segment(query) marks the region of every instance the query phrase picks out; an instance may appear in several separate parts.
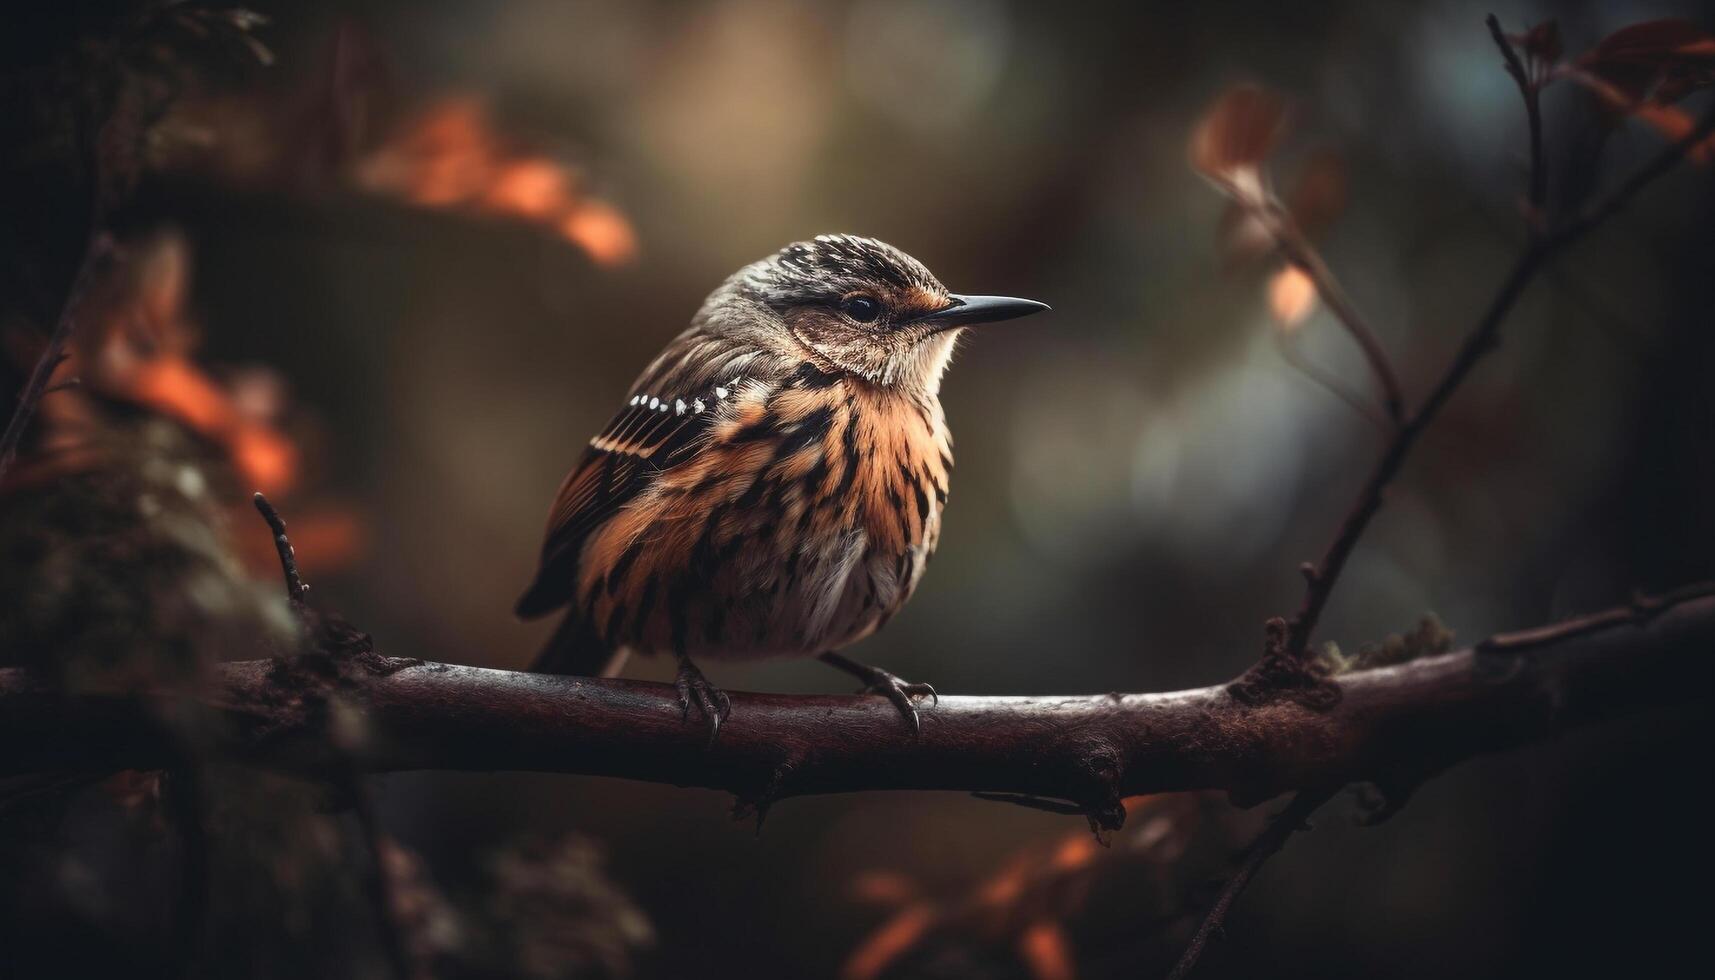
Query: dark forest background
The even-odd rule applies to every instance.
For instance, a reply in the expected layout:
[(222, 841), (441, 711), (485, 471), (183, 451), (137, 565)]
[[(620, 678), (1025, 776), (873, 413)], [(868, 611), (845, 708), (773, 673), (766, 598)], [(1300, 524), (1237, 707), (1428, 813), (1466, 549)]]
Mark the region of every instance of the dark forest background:
[[(1255, 660), (1262, 621), (1297, 604), (1299, 563), (1320, 551), (1382, 439), (1372, 422), (1287, 362), (1282, 343), (1363, 394), (1363, 362), (1324, 310), (1286, 331), (1269, 309), (1268, 264), (1234, 262), (1218, 245), (1223, 202), (1186, 165), (1186, 140), (1204, 107), (1236, 80), (1267, 84), (1294, 107), (1279, 166), (1327, 168), (1338, 205), (1318, 240), (1394, 356), (1408, 391), (1421, 395), (1488, 297), (1518, 241), (1526, 143), (1517, 94), (1482, 23), (1490, 10), (1515, 29), (1554, 16), (1572, 52), (1636, 20), (1709, 14), (1690, 3), (1035, 4), (1001, 2), (254, 3), (271, 65), (239, 43), (170, 37), (199, 51), (154, 94), (162, 125), (108, 214), (132, 278), (101, 293), (102, 316), (141, 304), (199, 379), (133, 381), (121, 401), (183, 419), (232, 464), (230, 535), (271, 590), (270, 540), (245, 500), (263, 482), (292, 524), (314, 601), (362, 626), (385, 653), (492, 667), (523, 667), (547, 628), (512, 621), (556, 482), (644, 365), (724, 275), (790, 241), (833, 230), (878, 236), (924, 259), (953, 290), (1039, 297), (1056, 312), (969, 338), (943, 390), (959, 461), (939, 556), (910, 607), (853, 654), (960, 695), (1171, 690), (1232, 678)], [(1215, 799), (1139, 801), (1111, 851), (1090, 846), (1081, 820), (945, 794), (877, 794), (787, 801), (757, 834), (718, 793), (572, 776), (419, 773), (370, 781), (439, 973), (460, 976), (557, 873), (579, 882), (555, 912), (588, 932), (572, 975), (858, 976), (867, 954), (900, 976), (1056, 976), (1062, 942), (1082, 978), (1162, 972), (1231, 854), (1260, 821)], [(1321, 636), (1351, 649), (1434, 614), (1466, 642), (1715, 574), (1715, 200), (1707, 164), (1675, 172), (1542, 277), (1397, 485), (1323, 621)], [(1428, 783), (1386, 824), (1358, 828), (1342, 800), (1269, 866), (1232, 916), (1200, 976), (1584, 976), (1696, 971), (1710, 912), (1706, 712), (1617, 725), (1460, 767)], [(112, 786), (79, 789), (54, 820), (10, 807), (4, 971), (170, 971), (174, 851)], [(253, 869), (338, 868), (339, 807), (300, 787), (232, 777), (233, 811), (305, 812), (275, 838), (218, 824), (215, 975), (379, 975), (367, 910), (353, 885), (279, 898)], [(39, 323), (59, 305), (89, 226), (87, 179), (13, 143), (7, 263), (7, 324)], [(12, 68), (110, 56), (78, 44), (126, 4), (15, 10), (3, 32)], [(1657, 151), (1661, 135), (1632, 122), (1605, 136), (1585, 92), (1563, 85), (1544, 97), (1555, 162), (1605, 138), (1608, 174)], [(845, 691), (848, 684), (819, 664), (709, 665), (712, 681), (732, 690)], [(1055, 863), (1088, 871), (1071, 887), (1016, 901), (1016, 888)], [(490, 975), (566, 975), (496, 956)], [(667, 664), (641, 663), (629, 675), (667, 680)], [(197, 427), (208, 404), (240, 420)], [(1563, 190), (1587, 176), (1557, 165)]]

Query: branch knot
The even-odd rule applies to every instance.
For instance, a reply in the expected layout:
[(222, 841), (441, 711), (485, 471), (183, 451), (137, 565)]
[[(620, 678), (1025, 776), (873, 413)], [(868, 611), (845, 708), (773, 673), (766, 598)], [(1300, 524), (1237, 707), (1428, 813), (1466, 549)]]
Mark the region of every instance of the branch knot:
[(1313, 711), (1326, 712), (1338, 705), (1342, 696), (1340, 685), (1330, 678), (1330, 667), (1319, 658), (1293, 655), (1291, 643), (1292, 629), (1284, 618), (1274, 617), (1265, 622), (1265, 642), (1263, 657), (1239, 678), (1228, 684), (1226, 690), (1234, 699), (1250, 707), (1258, 707), (1283, 698)]

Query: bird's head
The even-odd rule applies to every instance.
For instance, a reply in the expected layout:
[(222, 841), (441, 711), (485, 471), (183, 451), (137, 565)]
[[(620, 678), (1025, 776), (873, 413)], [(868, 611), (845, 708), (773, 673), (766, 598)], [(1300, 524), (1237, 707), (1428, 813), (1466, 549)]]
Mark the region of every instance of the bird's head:
[(792, 245), (739, 271), (708, 300), (700, 317), (706, 328), (764, 334), (765, 342), (801, 347), (824, 368), (914, 393), (935, 394), (959, 332), (965, 327), (1021, 317), (1048, 309), (1044, 303), (1007, 297), (951, 294), (921, 262), (883, 241), (848, 235), (825, 235)]

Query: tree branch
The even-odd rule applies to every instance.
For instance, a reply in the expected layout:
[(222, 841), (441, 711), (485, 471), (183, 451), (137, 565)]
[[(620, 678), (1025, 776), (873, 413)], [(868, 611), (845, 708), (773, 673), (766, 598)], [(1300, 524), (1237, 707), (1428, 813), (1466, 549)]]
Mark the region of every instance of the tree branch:
[(1573, 243), (1626, 206), (1640, 190), (1670, 170), (1715, 127), (1715, 106), (1688, 135), (1668, 146), (1587, 211), (1555, 229), (1533, 235), (1424, 403), (1402, 424), (1367, 479), (1321, 561), (1306, 571), (1308, 583), (1303, 603), (1291, 621), (1286, 653), (1293, 659), (1303, 659), (1320, 616), (1353, 549), (1382, 504), (1386, 490), (1425, 431), (1484, 356), (1498, 345), (1500, 326), (1536, 273), (1561, 249)]
[(1530, 150), (1529, 201), (1532, 227), (1539, 227), (1546, 212), (1547, 192), (1547, 165), (1544, 155), (1540, 101), (1540, 83), (1528, 73), (1525, 65), (1494, 14), (1488, 14), (1486, 24), (1495, 43), (1503, 55), (1506, 69), (1518, 86), (1526, 111)]
[(1392, 425), (1399, 425), (1405, 417), (1404, 396), (1396, 374), (1376, 334), (1352, 302), (1334, 273), (1285, 207), (1271, 199), (1262, 205), (1264, 220), (1281, 252), (1282, 257), (1309, 277), (1323, 301), (1358, 345), (1382, 392), (1384, 412)]
[[(1219, 788), (1247, 806), (1290, 790), (1430, 775), (1473, 755), (1517, 746), (1560, 731), (1659, 706), (1708, 700), (1715, 672), (1715, 598), (1705, 595), (1593, 632), (1580, 631), (1518, 651), (1471, 649), (1338, 676), (1343, 696), (1330, 710), (1311, 710), (1287, 699), (1245, 706), (1219, 686), (1170, 693), (1060, 697), (947, 697), (924, 714), (921, 735), (907, 733), (888, 702), (876, 697), (733, 694), (731, 719), (711, 749), (703, 726), (684, 719), (671, 685), (543, 675), (377, 658), (357, 667), (349, 696), (366, 718), (371, 737), (348, 757), (332, 741), (284, 661), (227, 663), (200, 707), (217, 721), (214, 754), (239, 761), (317, 774), (351, 763), (368, 770), (524, 770), (602, 775), (725, 790), (754, 805), (800, 795), (887, 789), (989, 791), (1073, 801), (1111, 826), (1121, 795)], [(153, 697), (70, 695), (16, 668), (0, 674), (0, 772), (94, 771), (169, 766), (176, 756), (152, 718), (177, 704)]]
[(1307, 820), (1316, 810), (1333, 798), (1337, 791), (1324, 788), (1301, 790), (1286, 808), (1272, 818), (1268, 825), (1247, 850), (1238, 868), (1223, 886), (1201, 923), (1193, 938), (1169, 974), (1166, 980), (1184, 980), (1195, 966), (1213, 934), (1223, 923), (1233, 903), (1268, 859), (1280, 851), (1290, 837), (1305, 826)]

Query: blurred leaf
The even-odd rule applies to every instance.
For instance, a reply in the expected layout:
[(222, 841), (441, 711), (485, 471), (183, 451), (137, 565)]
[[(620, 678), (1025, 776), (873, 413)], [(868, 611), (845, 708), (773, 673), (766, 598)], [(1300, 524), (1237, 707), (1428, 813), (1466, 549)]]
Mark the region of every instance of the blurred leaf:
[(901, 906), (917, 898), (918, 890), (915, 883), (905, 875), (893, 871), (871, 870), (860, 874), (852, 883), (853, 894), (858, 900), (868, 903), (891, 907)]
[[(1597, 75), (1581, 71), (1573, 74), (1574, 78), (1594, 93), (1602, 103), (1617, 113), (1636, 117), (1655, 129), (1670, 141), (1684, 140), (1697, 125), (1691, 114), (1676, 106), (1652, 101), (1631, 99), (1624, 91)], [(1697, 165), (1706, 165), (1715, 159), (1715, 135), (1710, 135), (1688, 150), (1687, 158)]]
[(1259, 200), (1264, 190), (1262, 167), (1285, 131), (1285, 103), (1276, 94), (1255, 85), (1241, 84), (1229, 88), (1204, 115), (1194, 129), (1190, 144), (1190, 160), (1194, 169), (1241, 200)]
[(1062, 925), (1052, 921), (1040, 921), (1029, 926), (1018, 938), (1018, 951), (1033, 980), (1076, 980), (1077, 973), (1069, 942)]
[(1550, 20), (1536, 25), (1522, 35), (1509, 35), (1509, 38), (1523, 50), (1527, 57), (1549, 65), (1556, 63), (1560, 60), (1563, 50), (1561, 38), (1557, 22)]
[(637, 252), (637, 238), (631, 223), (617, 207), (586, 195), (580, 170), (545, 154), (533, 152), (500, 130), (485, 103), (475, 98), (448, 98), (408, 122), (359, 164), (355, 175), (360, 186), (373, 193), (398, 198), (419, 207), (456, 210), (471, 214), (520, 220), (543, 227), (583, 250), (597, 265), (612, 266), (632, 261)]
[(1650, 97), (1659, 102), (1673, 102), (1699, 88), (1715, 83), (1715, 36), (1691, 21), (1680, 19), (1665, 19), (1632, 25), (1613, 32), (1576, 61), (1580, 69), (1603, 80), (1633, 103)]
[(850, 954), (840, 972), (841, 980), (874, 980), (882, 975), (898, 958), (911, 950), (936, 919), (935, 911), (927, 904), (918, 904), (905, 909), (869, 936)]

